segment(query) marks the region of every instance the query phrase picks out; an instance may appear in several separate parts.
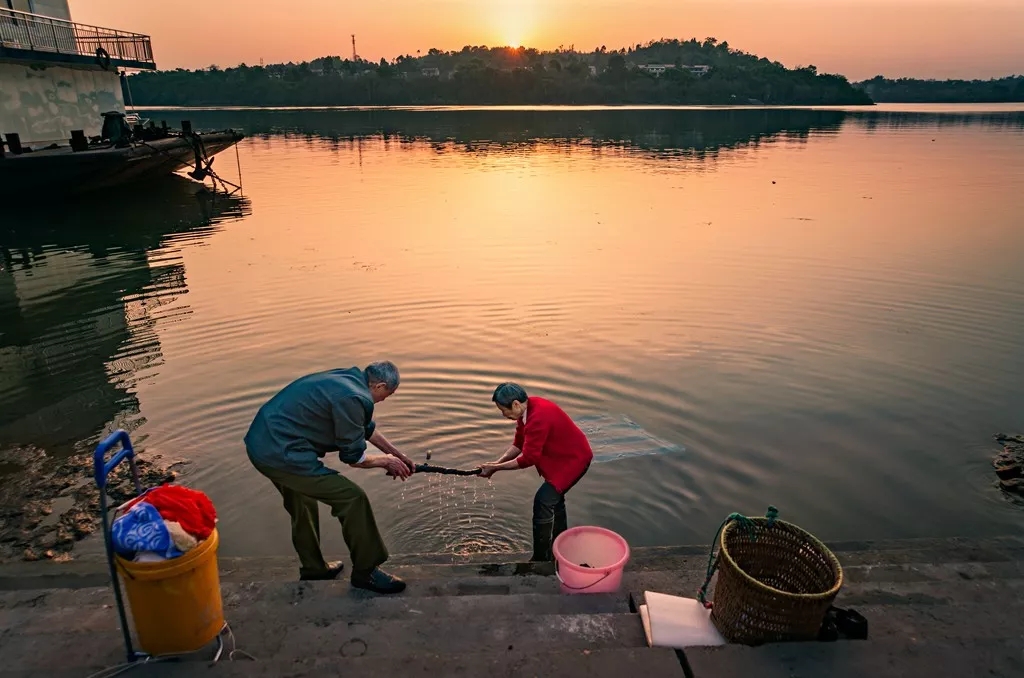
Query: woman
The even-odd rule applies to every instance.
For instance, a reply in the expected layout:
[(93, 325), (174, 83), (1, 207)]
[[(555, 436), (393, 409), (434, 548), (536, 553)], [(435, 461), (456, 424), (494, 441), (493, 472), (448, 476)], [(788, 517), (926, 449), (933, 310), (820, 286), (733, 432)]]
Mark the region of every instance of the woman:
[(496, 462), (482, 464), (481, 478), (489, 478), (498, 471), (523, 469), (534, 466), (544, 482), (535, 495), (533, 513), (533, 561), (549, 561), (553, 559), (552, 550), (553, 540), (568, 528), (564, 496), (585, 474), (593, 458), (591, 447), (585, 435), (563, 410), (554, 403), (539, 397), (528, 397), (524, 388), (512, 382), (501, 384), (495, 389), (492, 399), (504, 417), (517, 422), (514, 442)]

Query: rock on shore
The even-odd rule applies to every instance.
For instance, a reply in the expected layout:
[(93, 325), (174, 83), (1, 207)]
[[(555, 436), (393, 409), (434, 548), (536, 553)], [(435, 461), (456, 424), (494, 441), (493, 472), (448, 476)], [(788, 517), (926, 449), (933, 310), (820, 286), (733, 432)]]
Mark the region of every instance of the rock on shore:
[(1004, 445), (1003, 449), (995, 458), (993, 462), (1001, 490), (1017, 500), (1024, 500), (1024, 436), (1000, 434), (994, 436), (995, 441)]
[[(58, 457), (48, 455), (45, 451), (31, 447), (0, 449), (0, 563), (15, 560), (71, 560), (74, 544), (99, 528), (99, 494), (94, 481), (92, 456), (88, 454)], [(136, 458), (144, 487), (151, 487), (176, 478), (175, 468), (187, 462), (181, 461), (167, 461), (158, 455), (140, 456)], [(122, 464), (109, 476), (108, 493), (112, 507), (135, 495), (128, 464)]]

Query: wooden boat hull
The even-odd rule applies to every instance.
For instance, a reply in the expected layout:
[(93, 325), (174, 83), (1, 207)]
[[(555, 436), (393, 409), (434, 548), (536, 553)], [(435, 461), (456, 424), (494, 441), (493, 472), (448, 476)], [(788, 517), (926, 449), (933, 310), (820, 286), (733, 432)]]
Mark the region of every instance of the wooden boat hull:
[[(176, 136), (132, 145), (125, 148), (111, 148), (91, 149), (75, 153), (69, 147), (41, 150), (15, 155), (8, 153), (0, 160), (0, 182), (5, 194), (14, 197), (26, 194), (44, 194), (51, 195), (87, 192), (145, 180), (168, 174), (194, 165), (194, 148), (186, 138)], [(200, 135), (208, 156), (212, 157), (238, 143), (245, 135), (232, 130)]]

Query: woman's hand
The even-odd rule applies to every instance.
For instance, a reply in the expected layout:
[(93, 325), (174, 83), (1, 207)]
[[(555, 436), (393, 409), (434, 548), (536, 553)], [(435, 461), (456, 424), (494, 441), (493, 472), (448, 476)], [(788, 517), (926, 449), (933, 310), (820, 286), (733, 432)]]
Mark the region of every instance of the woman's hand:
[(493, 474), (501, 469), (501, 464), (497, 462), (493, 462), (491, 463), (486, 463), (481, 466), (481, 472), (479, 477), (487, 479), (491, 478)]

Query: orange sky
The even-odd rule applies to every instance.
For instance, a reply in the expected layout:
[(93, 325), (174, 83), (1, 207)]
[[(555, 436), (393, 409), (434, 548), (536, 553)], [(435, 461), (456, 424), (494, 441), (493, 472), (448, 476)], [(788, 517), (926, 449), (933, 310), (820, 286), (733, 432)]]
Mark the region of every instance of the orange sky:
[(716, 37), (734, 46), (793, 66), (809, 64), (859, 80), (881, 73), (888, 76), (985, 78), (1024, 73), (1024, 0), (377, 0), (373, 2), (343, 2), (339, 0), (307, 0), (300, 2), (256, 3), (246, 0), (182, 0), (134, 3), (128, 12), (123, 0), (70, 0), (74, 20), (152, 34), (158, 66), (165, 68), (252, 63), (308, 60), (325, 54), (350, 55), (350, 34), (355, 32), (360, 56), (375, 59), (436, 47), (455, 50), (466, 44), (499, 45), (516, 42), (545, 49), (574, 44), (580, 51), (606, 45), (609, 49), (663, 37)]

